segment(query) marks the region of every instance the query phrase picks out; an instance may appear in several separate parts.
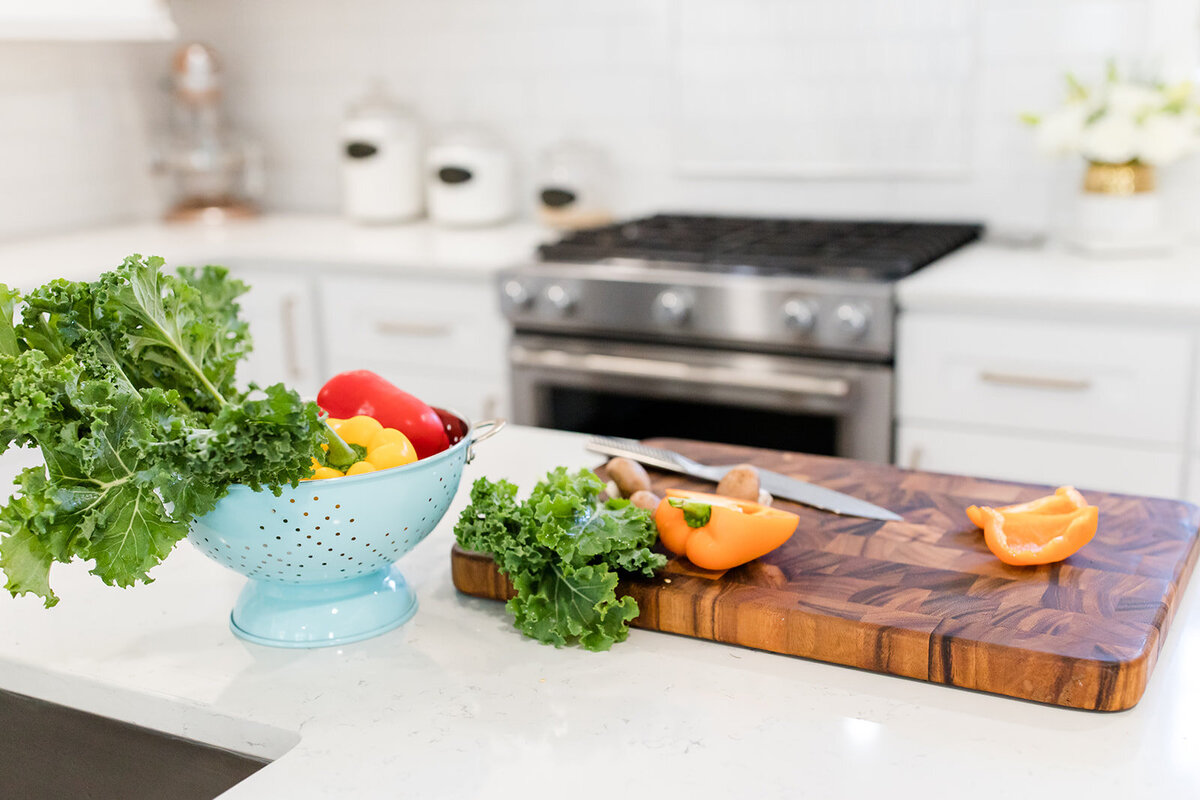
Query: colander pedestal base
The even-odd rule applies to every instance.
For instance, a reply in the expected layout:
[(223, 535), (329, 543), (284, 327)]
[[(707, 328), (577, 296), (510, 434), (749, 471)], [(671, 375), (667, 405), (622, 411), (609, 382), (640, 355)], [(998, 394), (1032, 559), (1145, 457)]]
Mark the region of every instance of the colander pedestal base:
[(377, 572), (346, 580), (329, 583), (295, 584), (250, 580), (240, 594), (231, 615), (231, 627), (235, 635), (254, 643), (279, 647), (304, 648), (338, 645), (370, 638), (399, 626), (411, 618), (417, 609), (417, 599), (395, 564)]

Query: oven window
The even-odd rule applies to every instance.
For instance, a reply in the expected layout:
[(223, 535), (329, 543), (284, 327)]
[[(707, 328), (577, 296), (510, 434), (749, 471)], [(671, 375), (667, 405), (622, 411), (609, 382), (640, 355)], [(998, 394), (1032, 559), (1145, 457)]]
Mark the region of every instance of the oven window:
[(541, 412), (551, 417), (538, 422), (543, 426), (578, 432), (640, 439), (654, 437), (672, 437), (828, 455), (837, 454), (837, 419), (830, 416), (797, 414), (691, 401), (660, 399), (564, 387), (546, 387)]

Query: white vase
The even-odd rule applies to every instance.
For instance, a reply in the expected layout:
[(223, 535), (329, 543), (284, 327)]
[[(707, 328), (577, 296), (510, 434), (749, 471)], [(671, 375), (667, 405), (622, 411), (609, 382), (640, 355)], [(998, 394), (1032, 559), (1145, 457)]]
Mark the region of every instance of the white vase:
[(1092, 254), (1121, 256), (1159, 254), (1168, 251), (1173, 244), (1164, 224), (1161, 196), (1156, 187), (1154, 166), (1131, 162), (1124, 164), (1090, 163), (1086, 171), (1082, 189), (1077, 199), (1075, 218), (1069, 237), (1071, 245)]

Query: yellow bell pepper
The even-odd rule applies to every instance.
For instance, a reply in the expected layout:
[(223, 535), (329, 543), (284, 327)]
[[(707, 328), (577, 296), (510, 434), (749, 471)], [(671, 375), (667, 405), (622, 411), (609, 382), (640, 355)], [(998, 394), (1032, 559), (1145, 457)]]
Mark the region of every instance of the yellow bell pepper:
[(398, 430), (384, 427), (372, 417), (361, 415), (345, 419), (330, 418), (326, 421), (329, 427), (349, 446), (362, 454), (359, 459), (345, 466), (345, 472), (332, 465), (321, 464), (317, 459), (313, 459), (313, 473), (310, 480), (365, 474), (414, 462), (418, 459), (415, 449), (407, 437)]

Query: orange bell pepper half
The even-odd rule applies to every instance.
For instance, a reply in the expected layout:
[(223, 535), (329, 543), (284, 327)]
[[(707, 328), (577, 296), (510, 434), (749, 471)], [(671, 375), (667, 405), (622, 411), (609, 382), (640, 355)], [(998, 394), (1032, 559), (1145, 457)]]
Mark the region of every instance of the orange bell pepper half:
[(799, 523), (799, 515), (751, 502), (694, 491), (669, 489), (656, 509), (654, 517), (662, 543), (675, 554), (685, 556), (696, 566), (710, 570), (726, 570), (747, 563), (776, 549), (790, 538)]
[[(1048, 514), (1061, 514), (1087, 507), (1088, 503), (1078, 491), (1070, 486), (1058, 487), (1055, 494), (1035, 499), (1024, 503), (1001, 507), (996, 509), (1003, 513), (1017, 512), (1022, 513), (1026, 512)], [(972, 505), (965, 510), (970, 520), (980, 528), (984, 527), (986, 518), (979, 506)]]
[(1016, 566), (1051, 564), (1063, 560), (1077, 552), (1092, 540), (1098, 528), (1098, 508), (1087, 503), (1080, 493), (1071, 487), (1060, 487), (1055, 494), (1019, 504), (998, 508), (970, 506), (966, 511), (970, 520), (983, 529), (986, 544), (991, 552), (1004, 563)]

